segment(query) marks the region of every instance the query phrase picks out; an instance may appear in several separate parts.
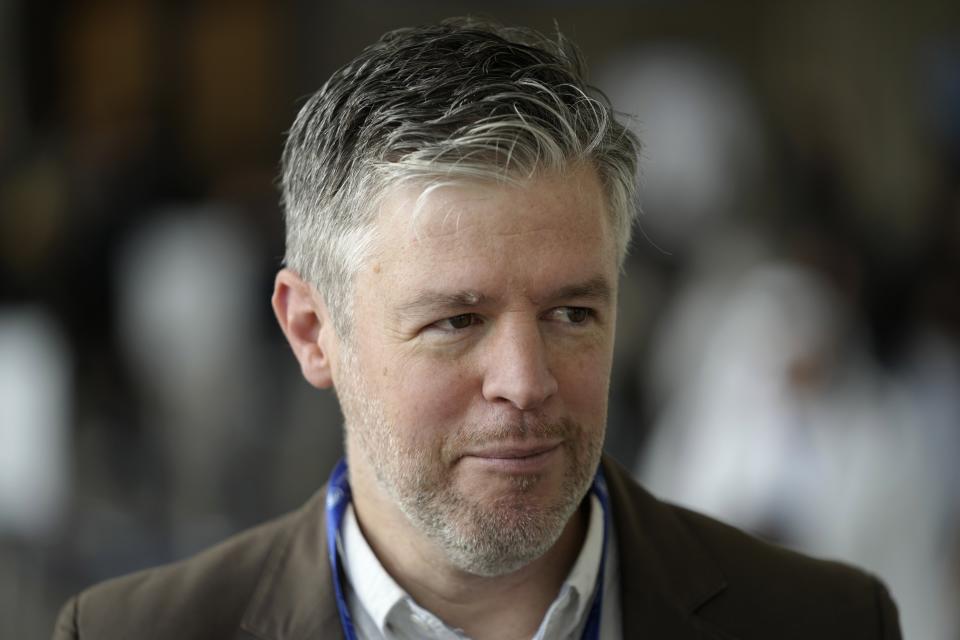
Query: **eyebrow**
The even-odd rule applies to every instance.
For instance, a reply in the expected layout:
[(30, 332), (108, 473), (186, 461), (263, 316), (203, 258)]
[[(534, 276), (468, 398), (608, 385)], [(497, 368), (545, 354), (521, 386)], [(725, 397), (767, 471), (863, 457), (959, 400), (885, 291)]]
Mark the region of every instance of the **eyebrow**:
[[(465, 290), (450, 292), (428, 290), (420, 293), (410, 300), (398, 306), (395, 312), (401, 316), (419, 316), (433, 312), (454, 309), (471, 309), (490, 302), (490, 297), (473, 290)], [(582, 282), (565, 285), (549, 293), (541, 299), (533, 301), (541, 304), (573, 299), (595, 300), (601, 302), (608, 302), (613, 298), (612, 288), (605, 277), (599, 275)]]
[(546, 296), (545, 301), (551, 302), (554, 301), (572, 299), (579, 299), (596, 300), (602, 302), (607, 302), (611, 300), (613, 296), (612, 288), (605, 277), (598, 275), (583, 282), (563, 286)]
[(488, 301), (487, 297), (477, 292), (468, 290), (452, 292), (445, 292), (428, 290), (420, 293), (412, 299), (397, 307), (396, 311), (400, 316), (420, 315), (432, 311), (456, 308), (472, 308), (480, 305)]

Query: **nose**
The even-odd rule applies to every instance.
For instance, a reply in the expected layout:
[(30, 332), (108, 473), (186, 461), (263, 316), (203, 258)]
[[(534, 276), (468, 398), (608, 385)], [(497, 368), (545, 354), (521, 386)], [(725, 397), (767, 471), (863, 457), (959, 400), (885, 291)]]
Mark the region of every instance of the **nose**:
[(536, 319), (526, 320), (517, 319), (512, 321), (504, 320), (490, 336), (490, 345), (486, 354), (486, 364), (482, 390), (485, 399), (492, 402), (508, 402), (521, 411), (537, 408), (558, 391), (558, 383), (550, 369), (546, 347)]

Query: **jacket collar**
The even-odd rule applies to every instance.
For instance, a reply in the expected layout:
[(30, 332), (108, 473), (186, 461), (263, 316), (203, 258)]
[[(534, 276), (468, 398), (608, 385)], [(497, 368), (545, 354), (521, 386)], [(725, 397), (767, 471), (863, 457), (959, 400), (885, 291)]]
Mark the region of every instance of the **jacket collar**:
[(273, 546), (241, 623), (237, 639), (278, 640), (294, 640), (317, 638), (343, 640), (330, 568), (327, 556), (325, 510), (326, 484), (300, 510), (294, 513), (291, 525), (283, 528)]
[[(660, 502), (636, 484), (619, 464), (604, 456), (603, 465), (609, 490), (618, 546), (620, 594), (624, 637), (667, 637), (678, 640), (735, 640), (702, 625), (694, 615), (698, 609), (725, 589), (726, 581), (720, 570), (670, 507)], [(277, 640), (295, 640), (321, 637), (339, 640), (343, 638), (326, 550), (325, 485), (292, 518), (292, 523), (278, 534), (241, 623), (238, 639)]]
[(726, 579), (704, 548), (678, 517), (674, 508), (659, 501), (634, 482), (627, 471), (605, 455), (602, 462), (611, 500), (611, 507), (618, 545), (621, 604), (624, 637), (667, 637), (673, 639), (734, 639), (706, 626), (694, 615), (698, 609), (721, 593), (726, 587)]

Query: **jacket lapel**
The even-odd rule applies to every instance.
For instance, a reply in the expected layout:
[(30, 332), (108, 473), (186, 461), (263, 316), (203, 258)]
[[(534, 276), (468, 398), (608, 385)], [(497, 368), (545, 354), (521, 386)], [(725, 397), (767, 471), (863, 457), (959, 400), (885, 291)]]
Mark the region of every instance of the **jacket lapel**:
[(677, 640), (694, 639), (734, 639), (704, 625), (695, 616), (695, 611), (726, 588), (726, 580), (716, 565), (679, 519), (671, 508), (657, 500), (634, 482), (626, 471), (611, 459), (604, 457), (603, 464), (610, 495), (619, 556), (621, 603), (624, 637), (672, 638)]
[(343, 636), (341, 629), (326, 548), (325, 500), (326, 490), (325, 485), (299, 510), (291, 526), (279, 536), (269, 556), (241, 623), (237, 639), (280, 640), (303, 640), (317, 638), (341, 640)]

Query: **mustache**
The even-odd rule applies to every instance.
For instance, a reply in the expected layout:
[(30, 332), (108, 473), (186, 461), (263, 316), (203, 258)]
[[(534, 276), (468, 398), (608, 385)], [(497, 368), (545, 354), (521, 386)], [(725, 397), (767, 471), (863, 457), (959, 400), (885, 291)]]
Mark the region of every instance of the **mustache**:
[(535, 416), (525, 414), (520, 419), (481, 425), (473, 424), (460, 426), (454, 433), (448, 435), (442, 448), (444, 452), (455, 456), (461, 451), (509, 442), (514, 443), (523, 443), (552, 440), (568, 440), (581, 431), (580, 425), (567, 417), (556, 420), (549, 420)]

